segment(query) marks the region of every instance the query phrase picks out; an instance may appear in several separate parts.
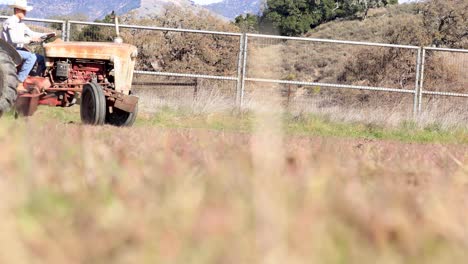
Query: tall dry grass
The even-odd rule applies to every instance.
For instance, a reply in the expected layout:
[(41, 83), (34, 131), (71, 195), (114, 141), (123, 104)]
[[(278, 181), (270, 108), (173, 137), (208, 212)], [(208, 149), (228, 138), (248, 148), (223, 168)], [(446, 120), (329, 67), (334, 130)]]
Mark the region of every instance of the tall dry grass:
[(467, 260), (466, 249), (468, 244), (466, 196), (468, 180), (468, 148), (464, 145), (417, 144), (382, 141), (311, 137), (285, 137), (274, 114), (260, 111), (256, 119), (257, 128), (253, 134), (217, 132), (200, 130), (182, 130), (160, 129), (148, 126), (132, 128), (92, 127), (34, 119), (13, 122), (3, 119), (0, 124), (0, 192), (0, 217), (1, 263), (317, 263), (463, 263)]
[[(358, 123), (394, 128), (399, 126), (406, 122), (414, 122), (420, 129), (430, 125), (438, 125), (442, 129), (449, 130), (455, 128), (466, 128), (468, 124), (468, 116), (466, 110), (466, 98), (431, 96), (423, 96), (422, 111), (419, 115), (415, 116), (413, 112), (414, 104), (414, 96), (370, 91), (340, 91), (341, 97), (324, 93), (323, 90), (329, 90), (335, 88), (305, 87), (247, 83), (243, 103), (243, 112), (250, 113), (259, 110), (277, 113), (289, 113), (293, 115), (317, 115), (333, 122)], [(220, 82), (212, 82), (208, 84), (199, 86), (199, 93), (195, 97), (192, 88), (180, 87), (136, 88), (134, 93), (140, 97), (140, 108), (147, 113), (157, 113), (169, 109), (197, 114), (223, 113), (237, 111), (235, 83), (228, 84)], [(234, 88), (228, 92), (222, 88), (226, 86)]]

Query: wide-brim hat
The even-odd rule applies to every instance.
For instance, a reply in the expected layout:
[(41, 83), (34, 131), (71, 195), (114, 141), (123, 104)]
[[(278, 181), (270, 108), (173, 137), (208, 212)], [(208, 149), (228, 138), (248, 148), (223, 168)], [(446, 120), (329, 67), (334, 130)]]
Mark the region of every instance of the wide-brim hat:
[(16, 0), (16, 1), (9, 5), (9, 7), (14, 8), (16, 8), (27, 11), (28, 12), (34, 9), (32, 8), (34, 7), (27, 5), (27, 0)]

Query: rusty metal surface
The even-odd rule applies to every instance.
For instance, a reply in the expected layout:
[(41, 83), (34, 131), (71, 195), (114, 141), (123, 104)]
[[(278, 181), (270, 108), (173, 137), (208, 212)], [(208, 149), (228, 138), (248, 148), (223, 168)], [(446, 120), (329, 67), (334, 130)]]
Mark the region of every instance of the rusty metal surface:
[(130, 93), (133, 76), (137, 53), (137, 48), (132, 45), (124, 43), (113, 43), (91, 42), (64, 42), (57, 40), (44, 46), (46, 55), (48, 61), (48, 65), (57, 58), (65, 58), (84, 59), (109, 61), (113, 63), (114, 67), (115, 90), (128, 95)]
[(122, 110), (127, 112), (132, 113), (135, 111), (136, 106), (138, 103), (138, 97), (133, 96), (129, 95), (124, 95), (124, 96), (115, 101), (114, 106), (115, 107)]
[(39, 97), (38, 105), (45, 105), (53, 107), (57, 106), (61, 106), (63, 105), (63, 101), (58, 98), (56, 94), (47, 94)]
[(63, 73), (67, 76), (63, 79), (59, 79), (62, 77), (57, 77), (57, 68), (52, 68), (52, 70), (48, 76), (52, 81), (52, 86), (44, 90), (48, 92), (53, 91), (66, 91), (81, 92), (84, 85), (94, 81), (104, 87), (111, 85), (107, 80), (108, 76), (108, 71), (105, 63), (98, 63), (95, 61), (90, 61), (92, 62), (77, 60), (73, 60), (65, 65), (69, 65)]
[(105, 88), (104, 93), (108, 102), (110, 102), (112, 106), (121, 110), (131, 113), (133, 113), (138, 103), (139, 98), (135, 96), (123, 94), (124, 93), (117, 92), (113, 90)]
[(76, 92), (80, 93), (82, 92), (82, 88), (49, 88), (44, 91), (49, 92)]
[(55, 41), (44, 45), (45, 53), (48, 58), (72, 58), (85, 59), (108, 60), (115, 56), (123, 58), (130, 58), (134, 52), (137, 52), (137, 48), (132, 45), (124, 43), (119, 44), (117, 43), (95, 42), (64, 42), (60, 40)]
[(20, 94), (17, 99), (15, 106), (15, 109), (19, 115), (24, 116), (32, 116), (36, 112), (39, 105), (45, 105), (53, 107), (59, 106), (63, 106), (63, 99), (60, 99), (56, 94), (52, 94), (38, 93), (35, 89), (30, 93)]
[(39, 91), (42, 91), (47, 89), (51, 87), (52, 84), (51, 83), (49, 79), (50, 78), (38, 77), (28, 77), (24, 82), (23, 84), (26, 89), (31, 89), (29, 90), (36, 89)]
[(15, 106), (15, 109), (18, 114), (22, 116), (32, 116), (35, 112), (37, 109), (39, 102), (39, 98), (41, 94), (40, 94), (36, 92), (34, 93), (22, 94), (18, 96)]

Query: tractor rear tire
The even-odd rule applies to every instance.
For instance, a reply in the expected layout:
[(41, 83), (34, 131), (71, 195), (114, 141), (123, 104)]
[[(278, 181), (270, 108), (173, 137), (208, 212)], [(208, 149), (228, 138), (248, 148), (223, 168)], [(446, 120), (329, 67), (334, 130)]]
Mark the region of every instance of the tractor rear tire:
[(80, 111), (81, 119), (84, 124), (95, 125), (102, 125), (105, 123), (106, 111), (106, 100), (104, 95), (103, 88), (99, 85), (95, 83), (89, 83), (84, 85), (81, 97), (81, 102)]
[(15, 65), (10, 57), (6, 51), (0, 49), (0, 117), (4, 113), (9, 111), (14, 105), (16, 101), (17, 95), (17, 91), (16, 89), (19, 82), (17, 76), (16, 69)]
[(109, 110), (109, 106), (108, 108), (105, 120), (105, 123), (111, 125), (121, 127), (131, 127), (134, 123), (136, 119), (138, 112), (138, 104), (137, 104), (133, 113), (130, 113), (114, 107), (112, 109), (112, 114)]

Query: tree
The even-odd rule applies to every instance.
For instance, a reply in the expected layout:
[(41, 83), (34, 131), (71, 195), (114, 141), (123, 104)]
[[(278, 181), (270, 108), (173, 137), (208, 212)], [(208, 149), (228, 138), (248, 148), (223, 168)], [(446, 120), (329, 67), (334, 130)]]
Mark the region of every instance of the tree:
[[(138, 47), (137, 70), (151, 70), (184, 73), (195, 72), (214, 75), (235, 75), (237, 71), (239, 44), (237, 38), (230, 36), (163, 31), (141, 30), (125, 30), (121, 32), (123, 40)], [(163, 15), (144, 17), (128, 15), (121, 19), (127, 24), (135, 24), (145, 26), (155, 26), (167, 28), (183, 28), (200, 29), (227, 32), (235, 32), (239, 29), (231, 23), (228, 23), (212, 15), (207, 11), (203, 11), (195, 13), (189, 10), (186, 10), (171, 6), (167, 7)]]
[[(319, 5), (323, 5), (321, 1), (318, 5), (315, 0), (267, 0), (267, 6), (261, 18), (260, 25), (262, 31), (270, 32), (279, 31), (280, 34), (285, 35), (298, 35), (307, 31), (311, 28), (319, 24), (322, 20), (322, 15), (320, 11)], [(326, 2), (330, 0), (323, 0)]]
[(369, 9), (398, 3), (398, 0), (267, 0), (266, 7), (259, 21), (261, 31), (277, 33), (284, 35), (300, 35), (325, 22), (342, 17), (356, 17), (356, 14), (363, 12), (363, 20), (367, 17)]
[[(58, 20), (65, 21), (73, 20), (78, 21), (86, 21), (89, 19), (87, 15), (79, 13), (78, 14), (68, 15), (59, 15), (48, 17), (48, 19)], [(61, 31), (64, 29), (63, 28), (63, 24), (61, 23), (51, 23), (50, 26), (54, 31), (65, 33)], [(79, 31), (78, 25), (72, 24), (70, 29), (72, 33), (75, 33)]]
[(248, 14), (244, 15), (236, 16), (234, 24), (240, 28), (241, 32), (258, 32), (259, 16), (251, 14)]
[(423, 26), (426, 30), (426, 34), (429, 35), (432, 41), (432, 45), (440, 47), (467, 48), (468, 46), (468, 1), (464, 0), (431, 0), (423, 5), (422, 9), (423, 19)]
[(359, 12), (363, 12), (362, 20), (363, 18), (363, 20), (367, 18), (368, 17), (368, 13), (371, 8), (375, 8), (382, 7), (389, 5), (398, 4), (398, 0), (344, 0), (340, 1), (340, 5), (342, 5), (343, 9), (349, 14), (353, 14), (353, 15)]
[[(103, 29), (102, 26), (93, 25), (89, 25), (89, 26), (84, 27), (80, 32), (74, 39), (74, 40), (81, 41), (112, 41), (113, 39), (113, 31), (109, 29)], [(104, 17), (104, 19), (100, 20), (95, 20), (95, 22), (108, 23), (114, 23), (114, 20), (116, 15), (114, 11), (112, 11), (112, 12)]]

